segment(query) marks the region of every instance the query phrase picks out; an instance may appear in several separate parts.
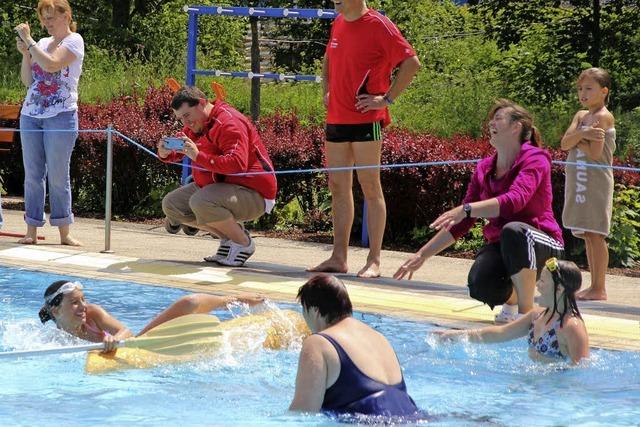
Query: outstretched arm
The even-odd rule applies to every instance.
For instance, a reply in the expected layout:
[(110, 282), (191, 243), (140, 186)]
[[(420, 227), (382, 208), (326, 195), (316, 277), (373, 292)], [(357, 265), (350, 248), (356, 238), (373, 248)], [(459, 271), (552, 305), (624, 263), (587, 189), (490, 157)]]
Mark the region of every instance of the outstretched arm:
[(530, 312), (516, 320), (507, 324), (498, 326), (491, 326), (479, 329), (448, 331), (433, 331), (441, 339), (458, 339), (467, 336), (470, 342), (475, 342), (492, 343), (509, 341), (526, 335), (532, 322), (534, 311)]
[(393, 277), (398, 280), (400, 280), (406, 277), (410, 281), (414, 272), (421, 267), (427, 259), (441, 252), (455, 242), (455, 240), (450, 232), (446, 229), (442, 229), (431, 239), (416, 253), (409, 258), (396, 272)]
[(245, 303), (251, 306), (263, 303), (265, 298), (258, 295), (234, 296), (222, 296), (207, 294), (191, 294), (182, 297), (158, 315), (141, 330), (138, 334), (139, 336), (159, 325), (175, 318), (189, 314), (206, 313), (225, 306), (230, 303), (237, 301)]

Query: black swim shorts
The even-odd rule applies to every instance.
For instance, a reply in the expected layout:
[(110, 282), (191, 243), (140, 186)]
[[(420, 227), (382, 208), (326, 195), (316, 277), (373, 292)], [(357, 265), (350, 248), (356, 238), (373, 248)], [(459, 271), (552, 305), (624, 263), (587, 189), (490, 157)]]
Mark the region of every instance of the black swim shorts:
[(373, 141), (382, 141), (382, 121), (379, 122), (356, 124), (326, 124), (325, 131), (326, 140), (330, 142), (350, 142)]

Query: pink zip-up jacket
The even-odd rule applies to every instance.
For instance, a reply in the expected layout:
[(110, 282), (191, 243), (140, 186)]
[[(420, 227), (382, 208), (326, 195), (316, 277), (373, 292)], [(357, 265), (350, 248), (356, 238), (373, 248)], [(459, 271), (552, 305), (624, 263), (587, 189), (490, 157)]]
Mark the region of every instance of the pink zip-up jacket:
[[(500, 207), (498, 217), (488, 219), (488, 223), (483, 230), (484, 237), (488, 243), (495, 243), (499, 241), (502, 228), (507, 224), (514, 221), (527, 223), (545, 233), (563, 245), (562, 231), (555, 219), (552, 208), (551, 163), (551, 157), (546, 150), (534, 146), (527, 142), (523, 145), (510, 170), (500, 180), (494, 177), (497, 158), (497, 154), (480, 161), (473, 175), (462, 203), (469, 203), (497, 198)], [(476, 218), (468, 218), (454, 226), (449, 230), (456, 240), (467, 233), (477, 220)]]

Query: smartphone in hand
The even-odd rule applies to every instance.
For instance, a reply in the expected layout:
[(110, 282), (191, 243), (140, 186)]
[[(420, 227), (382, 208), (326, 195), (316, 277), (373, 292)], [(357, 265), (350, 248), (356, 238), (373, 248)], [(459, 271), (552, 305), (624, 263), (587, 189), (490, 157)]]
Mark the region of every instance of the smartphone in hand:
[(184, 147), (184, 141), (182, 138), (172, 137), (162, 137), (164, 148), (168, 150), (182, 150)]

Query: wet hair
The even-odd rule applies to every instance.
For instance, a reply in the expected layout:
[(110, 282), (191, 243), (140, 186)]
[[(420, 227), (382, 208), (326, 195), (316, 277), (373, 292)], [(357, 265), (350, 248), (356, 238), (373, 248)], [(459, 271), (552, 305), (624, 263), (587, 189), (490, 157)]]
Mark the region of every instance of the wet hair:
[(63, 14), (67, 14), (69, 18), (69, 27), (72, 32), (75, 32), (77, 29), (77, 23), (73, 20), (71, 7), (67, 0), (39, 0), (37, 7), (37, 13), (40, 20), (41, 24), (45, 21), (43, 15), (45, 11), (52, 11), (57, 12)]
[[(55, 297), (52, 301), (43, 305), (38, 314), (41, 322), (45, 323), (50, 320), (54, 320), (54, 317), (50, 310), (51, 307), (56, 307), (60, 305), (65, 295), (61, 293)], [(46, 290), (44, 294), (44, 298), (48, 297), (48, 296), (53, 294), (61, 288), (64, 284), (68, 283), (68, 280), (60, 280), (52, 283)]]
[[(576, 292), (580, 289), (582, 282), (581, 272), (575, 263), (570, 261), (558, 260), (558, 269), (550, 273), (553, 279), (554, 285), (554, 305), (551, 314), (556, 313), (560, 314), (560, 324), (562, 327), (564, 316), (569, 312), (574, 316), (582, 319), (581, 315), (579, 311), (575, 297)], [(563, 289), (563, 297), (564, 307), (563, 312), (559, 311), (557, 305), (557, 291), (561, 285)], [(551, 308), (547, 308), (544, 313), (548, 314)], [(551, 321), (551, 315), (547, 322)]]
[[(611, 86), (611, 79), (610, 75), (608, 71), (601, 68), (593, 67), (582, 71), (577, 80), (575, 84), (580, 84), (584, 79), (589, 78), (597, 82), (602, 88), (606, 88), (610, 90)], [(605, 98), (605, 106), (609, 101), (609, 91)]]
[(522, 129), (519, 138), (520, 145), (528, 142), (537, 147), (542, 147), (543, 143), (542, 137), (540, 133), (533, 123), (533, 117), (531, 113), (523, 107), (507, 99), (498, 99), (494, 104), (490, 111), (488, 116), (489, 120), (493, 119), (498, 110), (507, 109), (511, 122), (518, 122), (522, 125)]
[(352, 315), (352, 304), (345, 286), (342, 281), (334, 276), (325, 274), (319, 274), (308, 280), (298, 291), (297, 298), (303, 307), (308, 310), (312, 307), (317, 308), (321, 316), (325, 317), (329, 325), (333, 324), (343, 319)]
[(206, 95), (198, 88), (194, 86), (183, 86), (177, 90), (172, 99), (171, 104), (171, 108), (174, 110), (179, 110), (185, 102), (191, 107), (199, 104), (201, 99), (207, 100)]

